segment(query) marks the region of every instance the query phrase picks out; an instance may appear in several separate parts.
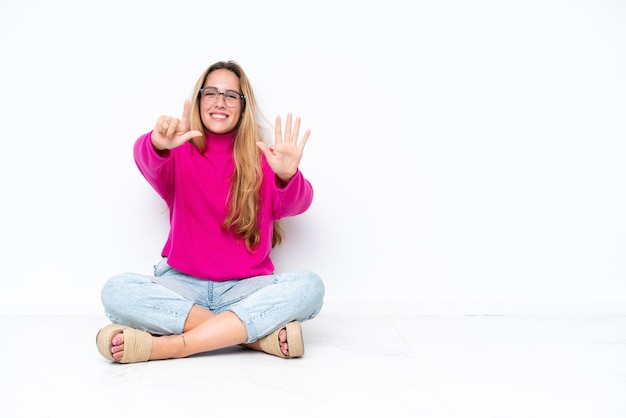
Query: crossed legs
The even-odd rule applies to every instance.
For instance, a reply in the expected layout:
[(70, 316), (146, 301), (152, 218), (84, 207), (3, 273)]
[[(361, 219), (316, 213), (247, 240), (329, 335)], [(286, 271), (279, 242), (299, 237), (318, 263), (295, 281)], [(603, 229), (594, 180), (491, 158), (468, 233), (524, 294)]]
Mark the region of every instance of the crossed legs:
[[(187, 357), (194, 354), (211, 351), (237, 345), (242, 345), (251, 349), (262, 351), (259, 340), (248, 344), (244, 344), (247, 339), (247, 332), (241, 320), (231, 311), (225, 311), (219, 314), (215, 314), (197, 305), (193, 305), (185, 322), (183, 334), (166, 336), (152, 336), (152, 347), (149, 360), (156, 360)], [(122, 360), (124, 353), (124, 334), (121, 332), (113, 335), (111, 342), (111, 355), (118, 361)], [(287, 331), (283, 327), (276, 337), (281, 351), (284, 356), (289, 356), (289, 351)]]

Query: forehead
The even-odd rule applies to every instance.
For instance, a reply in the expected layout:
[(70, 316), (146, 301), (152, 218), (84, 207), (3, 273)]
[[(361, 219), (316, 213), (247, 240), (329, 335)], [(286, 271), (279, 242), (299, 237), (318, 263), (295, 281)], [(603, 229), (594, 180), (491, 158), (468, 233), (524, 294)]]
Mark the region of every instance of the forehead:
[(239, 90), (240, 86), (239, 79), (234, 73), (229, 70), (225, 69), (219, 69), (210, 73), (207, 77), (205, 81), (204, 86), (212, 86), (217, 87), (221, 89), (228, 89)]

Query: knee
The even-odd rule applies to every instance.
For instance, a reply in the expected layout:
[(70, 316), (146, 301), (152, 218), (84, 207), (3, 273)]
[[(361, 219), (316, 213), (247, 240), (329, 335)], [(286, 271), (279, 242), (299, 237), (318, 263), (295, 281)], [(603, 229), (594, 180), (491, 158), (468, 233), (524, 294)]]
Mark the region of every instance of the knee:
[(318, 315), (322, 308), (325, 291), (325, 286), (320, 276), (316, 273), (308, 271), (302, 271), (300, 276), (302, 289), (301, 296), (303, 300), (301, 307), (305, 309), (302, 313), (304, 319), (311, 319)]
[(302, 271), (299, 279), (304, 289), (303, 294), (308, 296), (312, 302), (321, 304), (325, 293), (325, 287), (322, 279), (317, 273), (309, 271)]
[(127, 284), (126, 276), (123, 274), (119, 274), (109, 278), (104, 284), (101, 290), (101, 300), (106, 311), (115, 310), (115, 306), (119, 304), (125, 293), (124, 288)]

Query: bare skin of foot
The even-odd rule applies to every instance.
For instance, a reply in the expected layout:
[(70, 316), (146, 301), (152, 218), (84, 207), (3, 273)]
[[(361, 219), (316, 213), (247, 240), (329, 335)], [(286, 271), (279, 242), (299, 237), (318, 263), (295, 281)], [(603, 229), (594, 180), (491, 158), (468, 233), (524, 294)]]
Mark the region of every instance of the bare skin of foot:
[[(289, 350), (287, 336), (287, 332), (285, 328), (284, 328), (279, 331), (278, 336), (280, 347), (282, 354), (288, 357), (289, 355)], [(248, 344), (241, 344), (244, 346), (258, 351), (262, 351), (259, 342), (255, 340), (255, 342)]]
[[(198, 306), (194, 306), (188, 316), (185, 325), (183, 334), (167, 336), (153, 336), (150, 360), (157, 360), (186, 357), (195, 354), (232, 346), (239, 345), (262, 352), (258, 341), (246, 344), (247, 333), (243, 324), (235, 314), (229, 311), (216, 315)], [(113, 357), (119, 361), (123, 358), (124, 348), (124, 336), (122, 332), (113, 336), (111, 352)], [(287, 332), (284, 328), (277, 334), (281, 351), (286, 356), (290, 355), (287, 338)]]

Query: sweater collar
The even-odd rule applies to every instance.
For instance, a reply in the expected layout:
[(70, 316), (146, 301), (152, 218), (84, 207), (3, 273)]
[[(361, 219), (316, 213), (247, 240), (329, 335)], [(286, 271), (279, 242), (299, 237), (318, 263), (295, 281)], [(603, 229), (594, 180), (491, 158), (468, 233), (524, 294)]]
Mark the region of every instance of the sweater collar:
[(206, 153), (232, 153), (234, 146), (234, 142), (237, 131), (236, 129), (230, 132), (222, 134), (217, 134), (209, 131), (205, 131), (206, 145)]

